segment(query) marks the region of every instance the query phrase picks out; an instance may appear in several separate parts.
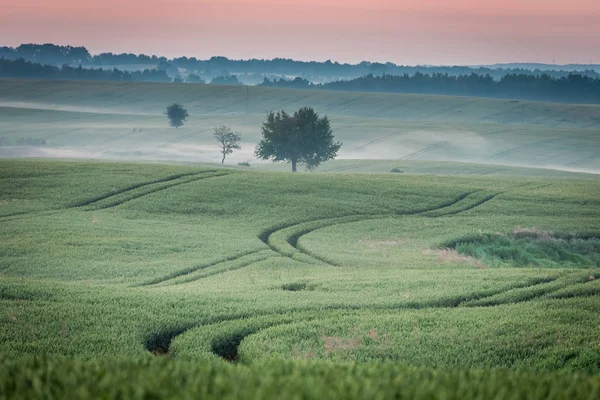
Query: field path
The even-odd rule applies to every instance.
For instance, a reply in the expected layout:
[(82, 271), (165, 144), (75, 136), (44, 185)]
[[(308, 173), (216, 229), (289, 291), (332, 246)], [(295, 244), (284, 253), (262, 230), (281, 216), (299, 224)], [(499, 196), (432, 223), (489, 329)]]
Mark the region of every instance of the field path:
[(548, 297), (553, 293), (591, 283), (587, 273), (576, 272), (567, 274), (560, 278), (532, 278), (521, 284), (515, 284), (503, 289), (469, 293), (451, 298), (441, 298), (437, 300), (420, 303), (410, 303), (395, 305), (367, 306), (331, 306), (325, 310), (313, 307), (293, 309), (283, 313), (258, 312), (251, 318), (245, 315), (237, 315), (223, 316), (210, 321), (205, 321), (167, 329), (152, 335), (146, 340), (146, 349), (153, 354), (162, 356), (171, 353), (171, 344), (177, 337), (195, 329), (207, 329), (216, 332), (207, 344), (213, 354), (229, 362), (237, 362), (239, 345), (248, 337), (264, 330), (279, 326), (315, 320), (314, 314), (302, 315), (316, 311), (322, 312), (318, 318), (326, 318), (328, 312), (344, 310), (371, 311), (375, 312), (392, 310), (427, 309), (469, 307), (493, 307), (502, 305), (522, 303)]
[[(205, 263), (196, 265), (159, 277), (153, 279), (133, 286), (151, 286), (170, 281), (192, 274), (196, 272), (220, 265), (227, 262), (243, 260), (246, 257), (257, 254), (264, 251), (266, 249), (260, 249), (256, 250), (248, 251), (221, 258), (212, 262)], [(243, 265), (246, 266), (258, 261), (251, 261), (253, 262)], [(184, 283), (187, 281), (184, 280), (177, 283)], [(196, 280), (192, 278), (188, 281)]]
[(421, 215), (427, 217), (438, 217), (460, 213), (477, 207), (495, 198), (500, 193), (491, 193), (480, 191), (467, 192), (450, 201), (431, 209), (395, 213), (350, 215), (332, 218), (320, 219), (315, 219), (298, 223), (287, 224), (269, 229), (259, 235), (259, 239), (279, 255), (303, 262), (317, 264), (326, 264), (337, 267), (342, 266), (334, 261), (313, 252), (299, 244), (299, 240), (305, 235), (326, 227), (355, 222), (410, 215)]
[(127, 202), (141, 198), (157, 192), (172, 188), (178, 186), (195, 182), (202, 180), (226, 176), (230, 174), (229, 172), (206, 171), (206, 172), (192, 174), (155, 183), (146, 184), (130, 190), (122, 191), (120, 193), (109, 196), (93, 202), (86, 205), (86, 209), (91, 210), (96, 210), (112, 208), (123, 204)]

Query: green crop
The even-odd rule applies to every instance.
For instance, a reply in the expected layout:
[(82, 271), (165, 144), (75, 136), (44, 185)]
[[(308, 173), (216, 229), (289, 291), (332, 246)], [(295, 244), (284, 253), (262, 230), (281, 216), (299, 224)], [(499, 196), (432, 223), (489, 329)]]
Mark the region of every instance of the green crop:
[[(437, 398), (441, 399), (532, 398), (596, 399), (600, 394), (599, 266), (597, 241), (600, 235), (600, 186), (595, 176), (448, 176), (413, 174), (288, 174), (235, 169), (98, 162), (2, 161), (0, 168), (0, 398)], [(504, 254), (518, 254), (534, 257), (523, 262)]]

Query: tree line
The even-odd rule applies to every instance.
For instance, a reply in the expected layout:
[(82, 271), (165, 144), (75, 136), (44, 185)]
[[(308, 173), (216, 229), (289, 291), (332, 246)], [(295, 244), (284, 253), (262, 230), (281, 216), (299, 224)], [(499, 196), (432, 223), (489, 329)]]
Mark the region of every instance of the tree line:
[(405, 66), (392, 63), (383, 63), (363, 61), (357, 64), (339, 63), (328, 60), (324, 62), (310, 61), (298, 61), (290, 59), (280, 58), (269, 60), (262, 59), (234, 60), (224, 57), (213, 57), (207, 60), (200, 60), (194, 57), (181, 57), (170, 59), (153, 55), (125, 53), (117, 54), (109, 52), (92, 55), (85, 47), (69, 46), (62, 46), (51, 44), (23, 44), (16, 47), (0, 47), (0, 58), (15, 60), (20, 58), (33, 62), (60, 66), (66, 64), (100, 67), (107, 66), (146, 65), (155, 67), (168, 65), (189, 70), (202, 72), (212, 76), (227, 76), (231, 73), (300, 76), (316, 81), (327, 81), (360, 77), (371, 74), (375, 76), (390, 75), (413, 75), (419, 72), (431, 75), (436, 74), (446, 74), (450, 76), (460, 76), (474, 73), (484, 76), (488, 75), (497, 80), (508, 74), (523, 74), (540, 76), (545, 74), (556, 78), (568, 76), (570, 72), (578, 71), (585, 76), (600, 78), (600, 65), (595, 70), (589, 65), (572, 65), (562, 66), (558, 69), (547, 65), (528, 65), (511, 64), (493, 67), (443, 66)]
[[(184, 78), (177, 74), (173, 79), (164, 69), (155, 68), (136, 71), (121, 70), (115, 67), (106, 69), (100, 68), (92, 68), (80, 66), (74, 67), (66, 64), (61, 66), (57, 66), (30, 62), (23, 59), (12, 60), (0, 59), (0, 78), (41, 79), (74, 80), (130, 81), (145, 82), (165, 82), (202, 84), (206, 83), (201, 77), (195, 74), (189, 74)], [(212, 79), (209, 83), (219, 85), (240, 85), (242, 84), (234, 75), (229, 76), (219, 76)]]
[[(352, 79), (316, 84), (304, 78), (298, 77), (292, 80), (265, 78), (260, 86), (287, 88), (366, 92), (433, 94), (488, 97), (560, 102), (600, 104), (600, 79), (577, 73), (571, 73), (562, 77), (553, 77), (547, 74), (538, 75), (524, 74), (508, 74), (497, 80), (490, 75), (471, 74), (455, 76), (440, 73), (426, 74), (418, 72), (414, 74), (392, 75), (384, 74), (379, 76), (371, 74)], [(204, 83), (201, 77), (195, 74), (189, 74), (185, 79), (177, 75), (173, 80), (164, 68), (146, 69), (142, 71), (127, 71), (114, 68), (108, 69), (66, 65), (59, 66), (45, 65), (28, 61), (24, 59), (10, 60), (0, 58), (0, 78), (56, 79), (65, 80), (95, 80), (116, 81)], [(211, 84), (241, 84), (234, 75), (213, 78)], [(76, 54), (82, 50), (70, 50)]]
[(13, 60), (0, 59), (0, 78), (42, 79), (71, 80), (89, 80), (112, 81), (164, 82), (171, 82), (171, 78), (164, 71), (156, 69), (148, 69), (141, 71), (125, 71), (115, 68), (111, 69), (93, 68), (73, 67), (68, 65), (64, 65), (60, 67), (52, 65), (46, 65), (30, 62), (23, 59)]
[(558, 102), (587, 103), (600, 104), (600, 78), (594, 78), (576, 73), (571, 73), (564, 77), (555, 78), (545, 74), (539, 76), (526, 74), (507, 74), (497, 81), (490, 75), (473, 74), (454, 76), (439, 73), (427, 74), (418, 72), (413, 75), (389, 75), (375, 76), (371, 74), (350, 80), (343, 80), (321, 84), (314, 84), (303, 78), (297, 78), (293, 80), (277, 79), (270, 80), (265, 78), (261, 86), (286, 88), (366, 92), (433, 94), (489, 97)]

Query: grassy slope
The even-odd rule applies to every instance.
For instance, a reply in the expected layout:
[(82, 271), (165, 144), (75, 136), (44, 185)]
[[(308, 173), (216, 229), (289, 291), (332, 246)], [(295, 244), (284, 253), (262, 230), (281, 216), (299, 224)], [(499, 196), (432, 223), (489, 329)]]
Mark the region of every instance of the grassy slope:
[[(363, 397), (404, 395), (410, 398), (513, 398), (526, 395), (532, 398), (595, 398), (599, 389), (600, 332), (598, 322), (600, 269), (515, 268), (505, 264), (491, 267), (435, 250), (439, 244), (475, 233), (511, 232), (517, 225), (573, 234), (600, 235), (599, 180), (593, 175), (583, 179), (548, 177), (455, 177), (405, 174), (371, 175), (315, 175), (131, 164), (1, 161), (0, 166), (0, 301), (0, 353), (4, 359), (0, 374), (0, 395), (24, 397), (61, 396), (68, 390), (81, 390), (81, 396), (149, 396), (226, 398), (318, 397)], [(148, 350), (169, 354), (170, 361), (155, 360)], [(239, 365), (226, 365), (219, 357), (238, 360)], [(48, 357), (37, 362), (30, 357), (44, 354)]]
[[(387, 172), (389, 168), (371, 160), (414, 160), (451, 161), (561, 168), (595, 172), (600, 169), (600, 151), (597, 133), (600, 126), (600, 106), (556, 104), (462, 97), (306, 91), (230, 86), (96, 82), (71, 82), (0, 80), (0, 135), (10, 147), (0, 147), (0, 156), (22, 155), (62, 157), (216, 161), (220, 158), (211, 136), (213, 127), (224, 123), (243, 133), (245, 138), (241, 151), (230, 157), (230, 162), (252, 160), (254, 147), (260, 136), (260, 125), (267, 111), (281, 109), (293, 110), (308, 105), (330, 116), (336, 137), (344, 143), (340, 157), (361, 160), (342, 167), (334, 162), (323, 166), (322, 170), (360, 172), (364, 171)], [(184, 127), (177, 130), (168, 128), (163, 112), (166, 105), (173, 102), (182, 102), (193, 116)], [(36, 149), (19, 147), (28, 140), (45, 140), (47, 145)]]
[(426, 120), (459, 121), (485, 120), (491, 122), (511, 123), (515, 122), (548, 126), (558, 125), (579, 127), (600, 125), (600, 107), (593, 105), (573, 105), (480, 98), (426, 95), (365, 93), (314, 91), (236, 86), (102, 82), (7, 80), (0, 80), (3, 102), (28, 102), (46, 104), (49, 108), (62, 107), (103, 111), (110, 110), (128, 113), (146, 113), (154, 115), (164, 112), (165, 102), (178, 101), (185, 104), (190, 112), (197, 115), (209, 114), (246, 113), (246, 93), (249, 93), (248, 112), (252, 114), (262, 114), (270, 110), (285, 108), (293, 109), (309, 104), (324, 113), (336, 115), (407, 120)]

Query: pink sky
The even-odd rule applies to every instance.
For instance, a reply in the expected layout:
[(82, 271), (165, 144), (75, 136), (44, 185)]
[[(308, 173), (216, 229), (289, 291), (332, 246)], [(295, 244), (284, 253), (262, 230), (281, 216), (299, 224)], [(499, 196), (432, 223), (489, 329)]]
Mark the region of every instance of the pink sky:
[(0, 0), (0, 45), (15, 46), (22, 43), (47, 43), (84, 45), (93, 53), (112, 51), (204, 58), (220, 55), (236, 58), (267, 58), (282, 57), (309, 60), (331, 60), (343, 62), (376, 61), (390, 61), (402, 64), (486, 64), (499, 62), (600, 63), (600, 0), (459, 0), (453, 1), (427, 0), (115, 0)]

